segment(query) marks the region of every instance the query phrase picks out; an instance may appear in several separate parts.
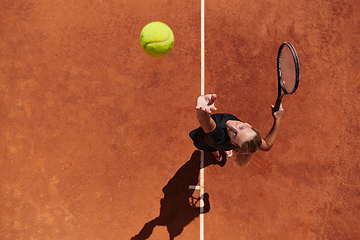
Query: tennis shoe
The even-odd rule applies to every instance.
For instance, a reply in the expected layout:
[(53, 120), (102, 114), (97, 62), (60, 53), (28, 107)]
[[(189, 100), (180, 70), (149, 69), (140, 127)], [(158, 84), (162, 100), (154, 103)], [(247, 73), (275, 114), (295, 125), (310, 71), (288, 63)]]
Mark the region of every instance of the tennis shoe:
[(220, 151), (220, 156), (217, 156), (215, 157), (218, 162), (218, 164), (221, 168), (222, 167), (225, 165), (227, 160), (227, 156), (224, 151)]
[(228, 158), (229, 157), (233, 156), (233, 150), (227, 150), (229, 151), (225, 151), (225, 152)]

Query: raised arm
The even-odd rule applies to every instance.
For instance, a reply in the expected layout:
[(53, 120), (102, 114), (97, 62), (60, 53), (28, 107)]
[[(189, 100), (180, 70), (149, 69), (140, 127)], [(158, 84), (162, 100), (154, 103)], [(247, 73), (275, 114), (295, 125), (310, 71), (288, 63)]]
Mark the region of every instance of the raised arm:
[(216, 127), (216, 123), (215, 122), (210, 116), (211, 112), (217, 110), (214, 104), (215, 99), (216, 101), (217, 95), (215, 94), (208, 94), (206, 95), (198, 96), (196, 110), (197, 108), (197, 117), (200, 124), (204, 131), (204, 132), (208, 133), (213, 131)]
[(272, 106), (272, 113), (274, 120), (273, 126), (265, 138), (266, 139), (262, 139), (262, 144), (259, 149), (263, 151), (269, 151), (273, 145), (275, 141), (277, 133), (279, 129), (281, 119), (284, 109), (282, 108), (282, 104), (280, 104), (279, 110), (275, 112), (274, 111), (274, 106)]

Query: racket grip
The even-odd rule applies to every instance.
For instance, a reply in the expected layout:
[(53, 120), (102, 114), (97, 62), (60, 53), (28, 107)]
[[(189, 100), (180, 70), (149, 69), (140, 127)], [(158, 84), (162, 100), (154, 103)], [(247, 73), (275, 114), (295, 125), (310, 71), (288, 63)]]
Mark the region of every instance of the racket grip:
[(281, 102), (282, 99), (280, 98), (279, 97), (276, 101), (273, 111), (276, 112), (279, 110)]

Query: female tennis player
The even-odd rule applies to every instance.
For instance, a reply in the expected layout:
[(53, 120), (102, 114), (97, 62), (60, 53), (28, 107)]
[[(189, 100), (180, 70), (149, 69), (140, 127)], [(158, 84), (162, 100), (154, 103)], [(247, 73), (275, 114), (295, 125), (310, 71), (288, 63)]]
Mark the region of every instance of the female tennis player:
[(249, 162), (251, 155), (258, 150), (266, 151), (270, 150), (274, 143), (279, 128), (283, 110), (282, 105), (281, 104), (278, 111), (274, 111), (274, 106), (272, 106), (272, 113), (274, 120), (273, 126), (265, 138), (263, 140), (257, 130), (253, 128), (250, 124), (243, 122), (236, 117), (228, 113), (222, 114), (211, 114), (217, 110), (214, 103), (217, 97), (217, 94), (207, 94), (207, 95), (198, 96), (196, 110), (197, 108), (197, 118), (200, 124), (200, 127), (190, 132), (189, 134), (197, 148), (206, 152), (212, 152), (218, 161), (220, 166), (224, 165), (227, 157), (232, 156), (233, 149), (237, 154), (235, 160), (239, 165), (243, 165)]

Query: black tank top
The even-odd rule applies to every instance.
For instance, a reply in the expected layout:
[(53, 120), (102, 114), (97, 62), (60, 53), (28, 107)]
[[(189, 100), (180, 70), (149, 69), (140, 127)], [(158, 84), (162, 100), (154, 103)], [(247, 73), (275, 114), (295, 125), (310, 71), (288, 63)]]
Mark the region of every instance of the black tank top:
[(233, 148), (230, 142), (230, 138), (227, 133), (226, 123), (228, 120), (232, 120), (241, 121), (231, 114), (226, 113), (224, 114), (214, 114), (210, 117), (215, 121), (216, 125), (215, 130), (209, 133), (205, 133), (201, 127), (198, 128), (190, 132), (189, 135), (194, 143), (195, 147), (206, 152), (212, 152), (222, 150), (230, 150)]

